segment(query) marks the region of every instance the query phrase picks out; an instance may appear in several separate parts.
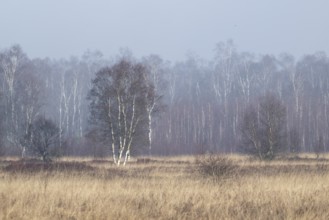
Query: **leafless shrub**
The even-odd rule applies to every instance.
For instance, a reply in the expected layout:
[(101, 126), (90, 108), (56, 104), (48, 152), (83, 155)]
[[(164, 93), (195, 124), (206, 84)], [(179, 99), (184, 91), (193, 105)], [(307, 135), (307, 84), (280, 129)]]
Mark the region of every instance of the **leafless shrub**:
[(232, 176), (235, 172), (237, 167), (233, 164), (232, 160), (231, 160), (226, 157), (220, 155), (212, 154), (207, 154), (205, 155), (197, 156), (196, 161), (198, 171), (202, 176), (207, 177), (211, 177), (217, 180), (225, 178)]

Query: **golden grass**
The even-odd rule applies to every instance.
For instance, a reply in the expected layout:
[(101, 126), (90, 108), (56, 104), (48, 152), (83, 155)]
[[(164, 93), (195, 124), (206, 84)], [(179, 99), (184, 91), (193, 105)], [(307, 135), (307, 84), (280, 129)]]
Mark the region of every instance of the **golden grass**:
[(65, 171), (37, 172), (33, 173), (0, 171), (0, 219), (146, 219), (329, 219), (329, 161), (288, 161), (280, 160), (269, 163), (249, 160), (248, 158), (239, 156), (229, 156), (239, 168), (230, 178), (216, 181), (210, 178), (204, 179), (196, 170), (193, 157), (157, 158), (155, 162), (144, 164), (131, 163), (127, 167), (117, 168), (110, 164), (84, 159), (86, 163), (96, 168), (91, 171)]

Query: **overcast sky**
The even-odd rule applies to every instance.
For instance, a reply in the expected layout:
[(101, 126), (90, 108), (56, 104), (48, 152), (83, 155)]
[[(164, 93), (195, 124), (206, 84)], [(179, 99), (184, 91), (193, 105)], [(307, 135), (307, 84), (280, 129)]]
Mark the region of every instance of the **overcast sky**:
[(0, 25), (0, 48), (8, 47), (16, 43), (20, 44), (25, 52), (31, 57), (49, 57), (53, 58), (68, 57), (72, 55), (80, 55), (88, 49), (99, 49), (107, 56), (112, 56), (118, 53), (119, 48), (130, 48), (137, 57), (152, 54), (157, 54), (168, 60), (183, 60), (188, 52), (192, 52), (206, 59), (212, 59), (216, 43), (232, 38), (240, 51), (248, 51), (256, 53), (269, 53), (277, 55), (281, 52), (289, 52), (297, 56), (318, 51), (324, 51), (329, 55), (329, 0), (189, 0), (79, 0), (1, 0)]

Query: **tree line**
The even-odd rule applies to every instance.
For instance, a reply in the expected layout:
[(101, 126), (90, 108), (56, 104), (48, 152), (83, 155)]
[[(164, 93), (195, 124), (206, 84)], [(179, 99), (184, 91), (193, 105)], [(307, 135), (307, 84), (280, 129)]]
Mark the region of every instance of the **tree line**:
[[(257, 152), (260, 157), (272, 157), (277, 149), (287, 152), (318, 152), (327, 151), (328, 142), (329, 60), (326, 54), (322, 52), (304, 56), (297, 60), (290, 54), (272, 55), (256, 55), (246, 52), (239, 52), (232, 41), (217, 43), (213, 60), (205, 60), (193, 55), (188, 55), (184, 61), (174, 62), (164, 61), (160, 56), (152, 55), (138, 59), (126, 51), (113, 58), (105, 58), (100, 51), (88, 51), (80, 57), (73, 57), (69, 59), (29, 58), (18, 44), (0, 51), (0, 80), (1, 142), (0, 153), (4, 155), (28, 155), (32, 153), (30, 145), (36, 146), (31, 137), (31, 132), (37, 134), (37, 128), (46, 124), (56, 132), (56, 141), (53, 142), (55, 155), (89, 155), (94, 156), (115, 155), (114, 161), (131, 155), (129, 153), (158, 155), (191, 154), (207, 152)], [(106, 98), (101, 106), (102, 95), (100, 91), (104, 92)], [(270, 126), (277, 131), (272, 134), (268, 132)], [(271, 122), (270, 112), (277, 119)], [(271, 112), (274, 108), (278, 112)]]

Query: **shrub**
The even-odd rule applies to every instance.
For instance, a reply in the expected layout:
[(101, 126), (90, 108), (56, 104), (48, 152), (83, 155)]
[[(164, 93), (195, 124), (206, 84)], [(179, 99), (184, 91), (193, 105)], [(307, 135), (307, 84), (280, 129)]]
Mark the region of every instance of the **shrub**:
[(236, 165), (233, 164), (232, 160), (231, 160), (226, 157), (220, 155), (212, 154), (206, 154), (208, 155), (203, 155), (199, 156), (196, 158), (196, 162), (198, 169), (198, 171), (202, 176), (207, 177), (211, 177), (217, 180), (222, 178), (226, 178), (231, 176), (235, 173), (236, 169)]
[(42, 158), (43, 162), (50, 162), (52, 156), (59, 156), (58, 152), (59, 152), (57, 148), (60, 146), (59, 129), (55, 123), (51, 120), (47, 119), (44, 117), (39, 117), (32, 123), (27, 132), (21, 140), (21, 144), (24, 146), (37, 156)]

